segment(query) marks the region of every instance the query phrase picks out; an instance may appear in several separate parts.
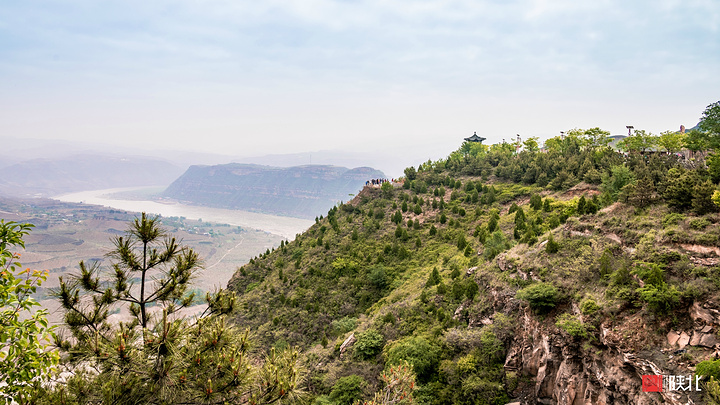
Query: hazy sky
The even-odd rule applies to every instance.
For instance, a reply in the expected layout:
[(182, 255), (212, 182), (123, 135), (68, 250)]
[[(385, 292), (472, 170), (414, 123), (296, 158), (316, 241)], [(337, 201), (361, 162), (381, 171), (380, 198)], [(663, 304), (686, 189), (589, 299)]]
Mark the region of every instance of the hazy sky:
[(599, 126), (614, 133), (624, 133), (627, 124), (654, 132), (694, 125), (707, 105), (720, 99), (720, 0), (602, 0), (434, 1), (412, 0), (313, 0), (31, 1), (0, 1), (0, 133), (8, 136), (101, 141), (153, 148), (164, 147), (243, 155), (337, 149), (356, 151), (391, 151), (402, 161), (412, 150), (414, 161), (442, 158), (475, 131), (493, 143), (516, 135), (548, 137), (567, 129)]

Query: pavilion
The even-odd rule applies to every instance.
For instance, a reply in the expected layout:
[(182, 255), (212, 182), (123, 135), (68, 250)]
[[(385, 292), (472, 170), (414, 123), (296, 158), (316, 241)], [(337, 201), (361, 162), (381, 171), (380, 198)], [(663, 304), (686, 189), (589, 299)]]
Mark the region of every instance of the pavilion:
[(465, 138), (463, 139), (468, 142), (473, 142), (482, 143), (487, 138), (479, 137), (475, 131), (474, 133), (471, 137)]

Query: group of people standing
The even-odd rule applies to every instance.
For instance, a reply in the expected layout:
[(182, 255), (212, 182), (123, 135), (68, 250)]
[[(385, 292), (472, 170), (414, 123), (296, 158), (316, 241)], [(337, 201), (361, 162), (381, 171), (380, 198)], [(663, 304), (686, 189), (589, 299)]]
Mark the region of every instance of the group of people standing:
[(373, 179), (366, 181), (366, 186), (371, 185), (375, 186), (378, 185), (382, 185), (383, 183), (390, 182), (392, 182), (393, 183), (397, 181), (394, 178), (389, 180), (387, 179)]

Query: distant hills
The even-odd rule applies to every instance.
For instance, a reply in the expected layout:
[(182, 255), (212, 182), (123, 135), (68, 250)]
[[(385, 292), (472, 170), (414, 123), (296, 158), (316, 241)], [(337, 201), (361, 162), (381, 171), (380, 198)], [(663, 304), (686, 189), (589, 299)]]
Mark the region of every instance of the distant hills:
[(194, 204), (214, 207), (258, 211), (304, 218), (313, 218), (331, 208), (339, 201), (347, 201), (362, 188), (368, 179), (385, 177), (384, 172), (368, 167), (349, 168), (326, 165), (308, 165), (285, 168), (247, 164), (232, 163), (212, 166), (192, 166), (166, 189), (163, 196)]
[(159, 159), (140, 157), (121, 157), (90, 154), (79, 154), (60, 158), (43, 158), (27, 160), (0, 168), (0, 194), (27, 197), (47, 197), (70, 192), (108, 188), (159, 185), (168, 184), (182, 174), (183, 168)]

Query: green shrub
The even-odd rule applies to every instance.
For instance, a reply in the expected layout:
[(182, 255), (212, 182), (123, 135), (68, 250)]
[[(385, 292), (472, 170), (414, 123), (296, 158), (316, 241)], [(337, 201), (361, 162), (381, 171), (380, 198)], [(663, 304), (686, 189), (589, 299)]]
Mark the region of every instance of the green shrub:
[(663, 218), (662, 222), (663, 228), (667, 228), (667, 227), (679, 224), (679, 223), (685, 219), (685, 215), (684, 215), (677, 213), (667, 213)]
[[(387, 312), (382, 318), (383, 323), (389, 323), (394, 325), (396, 323), (396, 319), (394, 314), (391, 312)], [(421, 302), (423, 300), (422, 296), (421, 298)]]
[(353, 354), (355, 358), (362, 360), (370, 359), (377, 355), (382, 349), (384, 345), (384, 339), (382, 335), (374, 329), (371, 329), (357, 335), (357, 339), (353, 347)]
[(613, 272), (610, 277), (610, 286), (624, 286), (628, 285), (633, 281), (631, 275), (630, 271), (627, 266), (623, 265)]
[(576, 208), (576, 211), (578, 215), (584, 215), (586, 212), (586, 206), (587, 202), (584, 195), (579, 198)]
[(458, 278), (460, 275), (460, 271), (458, 267), (456, 266), (455, 265), (450, 275), (451, 278), (454, 279)]
[(635, 178), (634, 174), (631, 169), (624, 165), (612, 166), (609, 174), (605, 173), (602, 176), (602, 181), (601, 188), (613, 201), (617, 199), (623, 187), (633, 182)]
[(457, 242), (457, 246), (458, 250), (463, 251), (467, 245), (467, 241), (464, 233), (461, 233), (458, 237)]
[(705, 228), (710, 225), (710, 221), (708, 219), (704, 218), (694, 218), (689, 221), (689, 225), (692, 229), (697, 230), (701, 230)]
[(679, 302), (679, 298), (680, 294), (678, 290), (675, 286), (667, 286), (664, 282), (660, 285), (656, 285), (648, 284), (643, 287), (636, 290), (643, 301), (647, 302), (650, 309), (659, 313), (665, 313), (675, 307)]
[(593, 298), (587, 298), (582, 300), (580, 304), (580, 309), (582, 314), (588, 316), (593, 316), (597, 311), (601, 309), (601, 308)]
[(416, 337), (406, 337), (390, 345), (386, 353), (387, 361), (386, 365), (395, 365), (402, 364), (404, 360), (413, 365), (413, 369), (417, 376), (419, 382), (427, 382), (435, 373), (440, 357), (441, 348), (430, 342), (425, 338), (420, 336)]
[(357, 324), (357, 318), (345, 317), (338, 320), (333, 321), (331, 325), (334, 331), (338, 334), (343, 334), (351, 331), (356, 328)]
[(558, 317), (556, 322), (556, 326), (564, 330), (569, 334), (574, 337), (579, 338), (587, 338), (589, 335), (588, 326), (583, 323), (578, 319), (570, 314), (564, 313)]
[(453, 299), (458, 300), (462, 299), (465, 293), (465, 285), (462, 281), (458, 280), (455, 280), (452, 285), (452, 295)]
[(720, 360), (706, 360), (701, 362), (696, 365), (695, 374), (707, 377), (712, 377), (716, 379), (720, 379)]
[(332, 389), (329, 396), (334, 403), (338, 405), (351, 405), (356, 401), (362, 399), (364, 388), (367, 384), (363, 377), (356, 375), (352, 375), (344, 377), (337, 380)]
[(437, 286), (437, 294), (442, 295), (446, 294), (447, 292), (447, 286), (442, 282), (440, 282)]
[(542, 198), (537, 194), (533, 194), (530, 199), (530, 206), (533, 210), (537, 211), (541, 210), (543, 205)]
[(386, 270), (384, 266), (379, 264), (370, 269), (369, 275), (369, 279), (372, 285), (381, 290), (385, 288), (389, 283), (389, 279)]
[(548, 197), (543, 200), (543, 211), (546, 212), (550, 212), (552, 211), (551, 204), (551, 199)]
[(557, 253), (560, 249), (560, 244), (554, 240), (553, 234), (551, 233), (550, 233), (545, 249), (546, 253), (551, 254)]
[(560, 294), (558, 290), (554, 285), (548, 283), (540, 282), (524, 288), (518, 291), (516, 298), (527, 301), (529, 303), (530, 307), (537, 311), (542, 312), (550, 310), (556, 306), (560, 299)]
[(501, 252), (509, 248), (510, 246), (504, 235), (500, 230), (495, 230), (485, 242), (485, 249), (483, 254), (486, 260), (491, 260), (497, 256)]
[(656, 286), (660, 286), (664, 284), (664, 271), (658, 264), (654, 263), (636, 262), (632, 271), (631, 274), (637, 275), (644, 283), (649, 284)]
[(427, 282), (426, 283), (426, 287), (431, 287), (438, 284), (442, 281), (442, 279), (438, 271), (437, 267), (434, 267), (431, 273), (428, 278)]
[(467, 281), (466, 286), (465, 294), (466, 296), (469, 300), (473, 300), (479, 291), (479, 288), (476, 282), (471, 279)]

